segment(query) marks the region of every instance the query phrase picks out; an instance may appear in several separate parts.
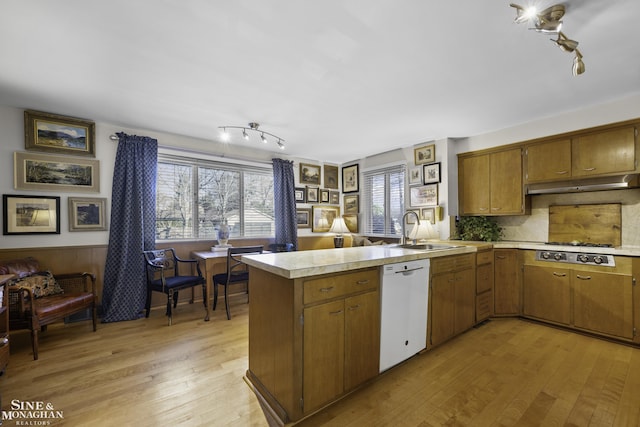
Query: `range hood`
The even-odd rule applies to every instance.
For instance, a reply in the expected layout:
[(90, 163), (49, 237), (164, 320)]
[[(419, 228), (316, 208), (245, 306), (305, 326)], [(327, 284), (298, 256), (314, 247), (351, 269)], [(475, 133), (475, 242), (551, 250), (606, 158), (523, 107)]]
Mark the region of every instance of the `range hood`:
[(526, 194), (550, 194), (561, 193), (584, 192), (633, 188), (638, 187), (639, 181), (638, 174), (625, 174), (612, 176), (587, 178), (538, 184), (528, 184), (526, 188)]

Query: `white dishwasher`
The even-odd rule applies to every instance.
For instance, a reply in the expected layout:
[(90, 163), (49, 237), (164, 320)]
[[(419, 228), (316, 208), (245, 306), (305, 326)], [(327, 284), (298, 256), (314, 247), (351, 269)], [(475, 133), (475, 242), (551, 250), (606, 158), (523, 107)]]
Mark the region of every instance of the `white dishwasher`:
[(426, 348), (428, 299), (429, 259), (384, 265), (381, 275), (381, 328), (380, 351), (380, 372), (384, 371), (397, 364), (407, 359)]

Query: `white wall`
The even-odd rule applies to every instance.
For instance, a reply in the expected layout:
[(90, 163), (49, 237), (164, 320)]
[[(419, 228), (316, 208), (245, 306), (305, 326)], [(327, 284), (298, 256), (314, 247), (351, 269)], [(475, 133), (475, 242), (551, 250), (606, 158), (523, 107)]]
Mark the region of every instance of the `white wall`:
[[(464, 152), (517, 142), (640, 117), (640, 93), (626, 98), (548, 118), (481, 135), (460, 139), (446, 139), (428, 142), (436, 144), (436, 161), (441, 163), (442, 182), (439, 186), (439, 203), (444, 209), (444, 221), (438, 223), (437, 229), (441, 238), (446, 239), (450, 234), (448, 217), (457, 215), (457, 154)], [(99, 193), (60, 193), (55, 195), (61, 196), (61, 235), (34, 235), (0, 236), (0, 248), (46, 247), (108, 244), (108, 231), (98, 232), (68, 232), (67, 197), (106, 197), (111, 203), (111, 180), (117, 144), (109, 139), (110, 135), (121, 131), (131, 134), (156, 138), (161, 147), (179, 147), (186, 151), (210, 153), (217, 156), (268, 163), (273, 156), (287, 158), (283, 152), (270, 152), (170, 134), (138, 129), (129, 129), (105, 123), (96, 123), (96, 157), (100, 162), (100, 177), (101, 187)], [(0, 106), (0, 193), (6, 194), (53, 195), (42, 192), (15, 190), (13, 184), (13, 156), (15, 151), (24, 151), (24, 122), (22, 109)], [(539, 219), (543, 218), (548, 205), (547, 198), (534, 197), (537, 215), (503, 219), (507, 239), (539, 240)], [(361, 170), (399, 161), (406, 161), (408, 169), (413, 166), (413, 148), (428, 143), (421, 141), (412, 146), (349, 162), (344, 164), (359, 163)], [(631, 218), (640, 217), (640, 206), (633, 196), (616, 197), (613, 191), (588, 196), (590, 202), (620, 198), (624, 199), (623, 214), (623, 234), (625, 234), (624, 223), (634, 224)], [(569, 197), (565, 195), (551, 200), (555, 203), (564, 200), (580, 200), (586, 196)], [(323, 165), (319, 160), (293, 159), (296, 164), (300, 161)], [(623, 243), (636, 244), (635, 240), (623, 237)], [(311, 230), (301, 230), (301, 235), (310, 234)]]

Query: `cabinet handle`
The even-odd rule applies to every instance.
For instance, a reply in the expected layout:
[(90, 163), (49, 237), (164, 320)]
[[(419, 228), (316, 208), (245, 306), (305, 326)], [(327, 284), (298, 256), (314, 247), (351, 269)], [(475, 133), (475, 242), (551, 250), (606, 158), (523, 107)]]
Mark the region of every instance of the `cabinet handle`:
[(496, 255), (497, 260), (498, 259), (502, 259), (500, 260), (505, 259), (506, 259), (506, 256), (498, 255)]
[(492, 207), (494, 208), (490, 208), (495, 211), (500, 210), (501, 210), (501, 207)]
[(320, 287), (320, 292), (326, 293), (332, 291), (334, 287), (332, 285), (331, 287), (321, 288)]
[(583, 168), (583, 171), (593, 171), (597, 169), (595, 167), (591, 167), (589, 168)]
[(578, 274), (575, 276), (579, 279), (584, 280), (590, 280), (591, 278), (591, 276), (582, 276)]
[(358, 303), (357, 305), (351, 306), (350, 305), (349, 310), (354, 311), (352, 310), (356, 310), (360, 308), (360, 306)]
[(480, 207), (479, 210), (481, 211), (485, 211), (489, 209), (485, 207), (484, 207)]
[(454, 280), (456, 279), (452, 278), (447, 280), (449, 281), (447, 282), (452, 283), (456, 281)]
[(566, 273), (561, 273), (553, 272), (553, 275), (559, 277), (566, 277)]
[(559, 175), (567, 174), (569, 172), (566, 170), (562, 170), (564, 171), (556, 171), (555, 173)]
[(340, 310), (332, 312), (328, 313), (331, 315), (337, 315), (342, 313), (343, 311), (344, 310)]
[(356, 284), (361, 285), (367, 284), (369, 283), (369, 279), (365, 279), (361, 280), (358, 280), (356, 283)]

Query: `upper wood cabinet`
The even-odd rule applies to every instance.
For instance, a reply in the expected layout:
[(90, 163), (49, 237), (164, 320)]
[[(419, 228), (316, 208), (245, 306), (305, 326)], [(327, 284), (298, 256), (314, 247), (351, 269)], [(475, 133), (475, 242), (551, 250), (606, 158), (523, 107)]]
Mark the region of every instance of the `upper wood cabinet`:
[(528, 183), (542, 182), (547, 181), (560, 180), (570, 178), (572, 169), (571, 160), (572, 151), (571, 146), (571, 139), (564, 139), (560, 140), (554, 140), (542, 143), (533, 144), (527, 147), (525, 152), (526, 156), (526, 179)]
[(525, 179), (526, 183), (548, 182), (582, 178), (596, 176), (637, 172), (636, 152), (637, 142), (637, 132), (635, 124), (627, 124), (618, 127), (573, 134), (563, 138), (530, 143), (525, 145)]
[(599, 132), (576, 137), (572, 142), (572, 177), (582, 177), (614, 173), (634, 172), (636, 168), (635, 144), (636, 130), (634, 126), (628, 126), (622, 128)]
[(518, 147), (480, 154), (468, 153), (459, 155), (459, 193), (460, 211), (462, 215), (519, 215), (528, 213), (528, 204), (524, 194), (522, 174), (522, 150), (519, 146)]

